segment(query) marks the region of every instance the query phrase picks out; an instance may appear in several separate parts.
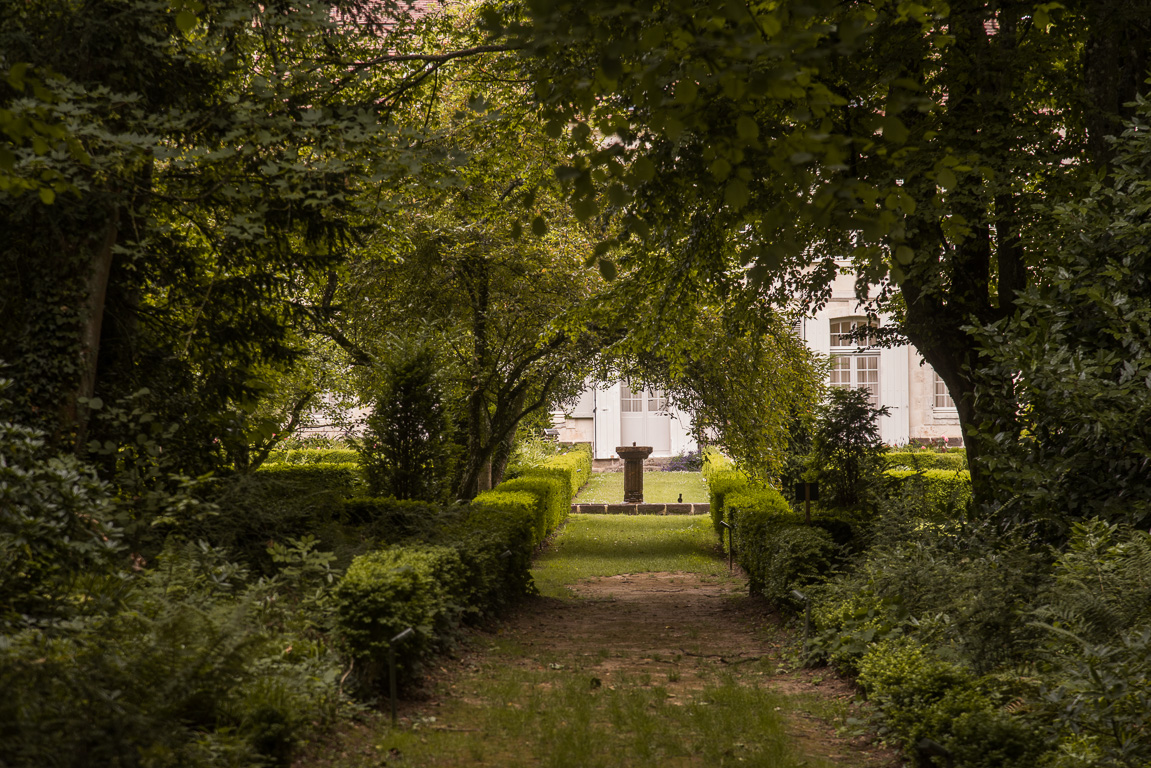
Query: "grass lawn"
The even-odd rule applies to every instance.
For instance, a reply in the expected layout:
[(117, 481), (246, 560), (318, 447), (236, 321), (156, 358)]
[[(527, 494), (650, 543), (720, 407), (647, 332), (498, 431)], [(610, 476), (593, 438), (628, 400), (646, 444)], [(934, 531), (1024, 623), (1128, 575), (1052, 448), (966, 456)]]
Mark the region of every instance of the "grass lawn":
[(717, 557), (717, 540), (709, 515), (691, 516), (571, 515), (554, 547), (538, 557), (532, 570), (534, 581), (543, 596), (570, 597), (572, 593), (564, 586), (586, 578), (634, 573), (688, 571), (718, 576), (727, 574), (726, 561)]
[[(700, 472), (667, 472), (657, 471), (644, 473), (644, 501), (650, 503), (675, 503), (682, 492), (684, 503), (707, 503), (709, 499), (707, 484)], [(623, 503), (623, 472), (593, 473), (591, 478), (574, 499), (574, 503)]]

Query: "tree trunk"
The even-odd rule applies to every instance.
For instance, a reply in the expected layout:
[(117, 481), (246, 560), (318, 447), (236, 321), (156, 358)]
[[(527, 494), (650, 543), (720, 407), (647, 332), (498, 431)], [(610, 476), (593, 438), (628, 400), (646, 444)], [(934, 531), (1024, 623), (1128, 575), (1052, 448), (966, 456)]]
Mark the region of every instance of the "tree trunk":
[(84, 311), (82, 315), (80, 377), (77, 388), (65, 411), (65, 417), (70, 418), (75, 430), (74, 450), (78, 453), (83, 452), (87, 442), (90, 408), (79, 403), (80, 399), (89, 399), (94, 396), (97, 378), (101, 334), (109, 280), (113, 262), (113, 254), (119, 230), (119, 209), (115, 208), (110, 216), (104, 238), (90, 262)]

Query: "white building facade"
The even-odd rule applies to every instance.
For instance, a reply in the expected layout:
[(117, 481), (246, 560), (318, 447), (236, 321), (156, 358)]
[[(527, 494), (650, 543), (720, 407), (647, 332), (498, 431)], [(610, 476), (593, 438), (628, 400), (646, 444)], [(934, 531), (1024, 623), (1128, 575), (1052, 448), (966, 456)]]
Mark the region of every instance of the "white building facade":
[[(796, 322), (794, 332), (816, 352), (831, 358), (830, 386), (869, 389), (873, 405), (888, 407), (889, 415), (880, 419), (880, 435), (884, 442), (895, 447), (915, 443), (944, 443), (954, 447), (962, 444), (958, 414), (943, 382), (913, 347), (878, 348), (864, 346), (848, 337), (849, 332), (867, 324), (864, 308), (857, 302), (852, 274), (837, 275), (829, 302), (817, 312)], [(615, 458), (615, 446), (636, 444), (653, 446), (653, 457), (672, 456), (699, 449), (691, 431), (691, 415), (677, 411), (660, 391), (633, 391), (627, 383), (597, 384), (590, 384), (574, 407), (551, 414), (561, 442), (590, 442), (596, 459)]]

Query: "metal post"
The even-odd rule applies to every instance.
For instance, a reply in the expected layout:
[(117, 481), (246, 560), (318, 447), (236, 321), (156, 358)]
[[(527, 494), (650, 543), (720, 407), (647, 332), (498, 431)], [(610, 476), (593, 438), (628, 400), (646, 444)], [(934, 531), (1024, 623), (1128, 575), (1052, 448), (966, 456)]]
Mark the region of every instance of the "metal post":
[(733, 526), (725, 521), (720, 521), (720, 525), (727, 529), (729, 540), (729, 572), (733, 571), (733, 555), (734, 551), (733, 536)]
[(397, 725), (397, 692), (396, 669), (395, 648), (396, 644), (404, 641), (414, 633), (414, 629), (409, 627), (390, 640), (388, 648), (389, 680), (389, 689), (392, 726)]

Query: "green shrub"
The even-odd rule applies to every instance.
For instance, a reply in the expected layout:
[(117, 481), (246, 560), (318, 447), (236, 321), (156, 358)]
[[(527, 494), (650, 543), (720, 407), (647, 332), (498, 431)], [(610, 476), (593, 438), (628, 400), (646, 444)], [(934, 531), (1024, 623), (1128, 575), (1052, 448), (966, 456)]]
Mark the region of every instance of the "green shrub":
[(984, 711), (992, 708), (991, 702), (977, 693), (973, 675), (956, 664), (939, 659), (915, 639), (900, 637), (874, 643), (860, 661), (857, 681), (880, 712), (885, 726), (896, 739), (910, 746), (925, 737), (942, 741), (935, 715), (944, 711), (956, 715), (964, 711)]
[(204, 519), (189, 529), (188, 534), (227, 548), (244, 563), (265, 573), (269, 573), (272, 565), (267, 555), (268, 544), (335, 529), (344, 512), (344, 499), (361, 488), (357, 465), (344, 464), (287, 465), (283, 464), (268, 465), (253, 473), (222, 478), (218, 483), (212, 498), (220, 513)]
[(446, 513), (442, 505), (424, 501), (402, 500), (390, 497), (359, 497), (343, 500), (341, 518), (349, 524), (363, 526), (372, 537), (390, 544), (411, 540), (429, 541), (443, 524)]
[(296, 742), (333, 721), (339, 700), (338, 683), (341, 671), (336, 655), (315, 639), (315, 626), (324, 623), (322, 601), (302, 604), (289, 589), (290, 581), (314, 587), (313, 570), (283, 578), (249, 580), (244, 569), (228, 562), (222, 552), (202, 544), (169, 544), (152, 569), (122, 577), (119, 609), (73, 623), (63, 632), (35, 628), (5, 636), (0, 644), (0, 687), (20, 695), (0, 697), (0, 762), (12, 768), (73, 765), (142, 766), (193, 768), (226, 765), (288, 765)]
[(1048, 747), (1048, 739), (1031, 724), (1014, 717), (1003, 709), (1008, 699), (999, 680), (991, 677), (977, 678), (963, 667), (935, 656), (930, 650), (909, 637), (896, 637), (874, 644), (861, 661), (858, 681), (879, 711), (886, 733), (903, 743), (908, 752), (923, 738), (935, 740), (949, 750), (959, 768), (1029, 768), (1040, 763), (1040, 756)]
[(463, 513), (443, 528), (441, 537), (456, 547), (467, 574), (465, 598), (463, 602), (466, 618), (477, 616), (532, 592), (534, 588), (530, 572), (532, 555), (535, 546), (532, 514), (520, 506), (506, 507), (473, 503), (464, 509)]
[[(474, 501), (479, 503), (503, 505), (504, 501), (492, 495), (499, 494), (525, 492), (533, 497), (534, 540), (540, 544), (553, 531), (565, 521), (570, 511), (571, 501), (570, 482), (562, 477), (551, 474), (532, 474), (506, 481), (490, 491), (479, 494)], [(522, 504), (522, 500), (507, 500), (512, 504), (518, 506)]]
[(300, 448), (296, 449), (276, 450), (270, 452), (265, 463), (270, 464), (306, 465), (323, 464), (341, 464), (358, 463), (359, 456), (356, 450), (349, 448)]
[(710, 515), (717, 534), (723, 539), (723, 529), (720, 523), (726, 520), (726, 500), (729, 494), (747, 489), (751, 487), (750, 479), (742, 472), (734, 469), (716, 469), (707, 476), (709, 493)]
[(415, 633), (396, 648), (397, 667), (408, 678), (416, 671), (420, 660), (430, 654), (459, 620), (461, 609), (455, 599), (464, 592), (466, 572), (456, 549), (444, 546), (413, 545), (386, 548), (356, 558), (333, 592), (338, 637), (359, 668), (359, 680), (366, 691), (376, 691), (386, 676), (388, 651), (391, 639), (411, 627)]
[(713, 447), (705, 447), (702, 451), (702, 466), (701, 471), (706, 479), (710, 481), (711, 475), (717, 472), (731, 470), (735, 468), (734, 462), (719, 451)]
[(363, 487), (363, 478), (357, 463), (353, 461), (342, 463), (290, 464), (265, 464), (254, 474), (270, 481), (266, 494), (289, 496), (304, 494), (309, 495), (330, 494), (329, 498), (336, 500), (352, 496), (358, 489)]
[(882, 458), (887, 469), (898, 469), (918, 471), (932, 469), (953, 470), (968, 470), (966, 452), (944, 453), (939, 453), (931, 451), (893, 451), (883, 454)]
[(540, 474), (551, 475), (562, 478), (570, 486), (569, 506), (570, 497), (574, 497), (591, 476), (592, 461), (590, 451), (584, 450), (577, 450), (549, 458), (538, 465), (524, 469), (521, 476), (526, 476)]
[(807, 525), (794, 515), (789, 505), (774, 488), (747, 488), (729, 493), (726, 500), (727, 516), (734, 526), (734, 541), (737, 559), (748, 575), (751, 589), (778, 605), (791, 604), (790, 591), (825, 574), (836, 559), (837, 549), (830, 535), (821, 528)]
[(957, 471), (934, 469), (917, 471), (891, 469), (884, 473), (893, 483), (893, 488), (888, 491), (891, 496), (902, 496), (918, 503), (922, 517), (935, 520), (956, 519), (966, 510), (972, 500), (970, 474), (967, 470)]
[(1151, 736), (1148, 732), (1148, 714), (1151, 710), (1151, 626), (1125, 632), (1115, 640), (1104, 643), (1084, 643), (1075, 655), (1069, 658), (1055, 657), (1057, 668), (1041, 699), (1039, 714), (1053, 729), (1060, 740), (1060, 750), (1066, 759), (1056, 764), (1061, 768), (1121, 768), (1151, 765)]

